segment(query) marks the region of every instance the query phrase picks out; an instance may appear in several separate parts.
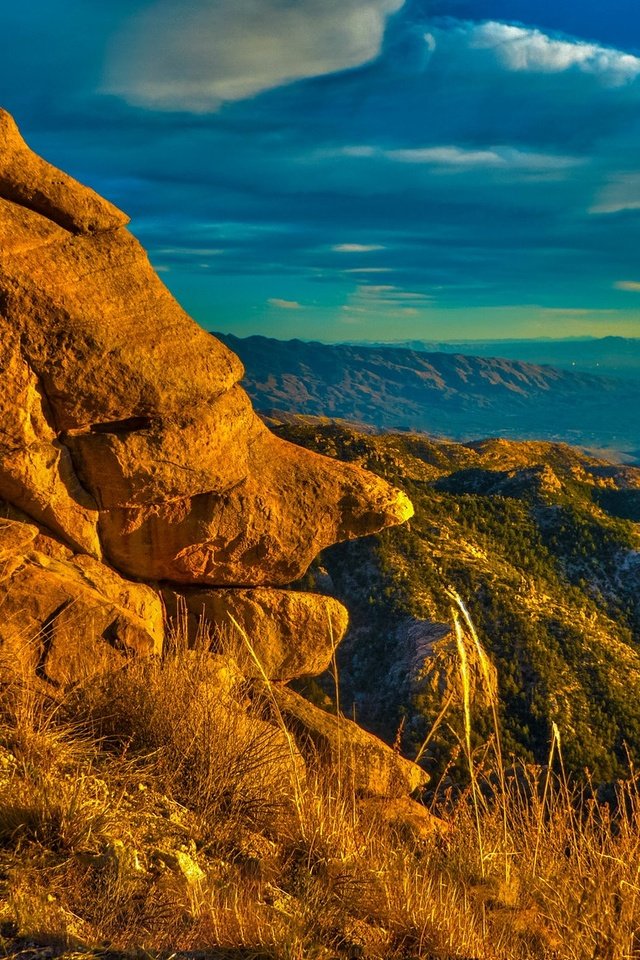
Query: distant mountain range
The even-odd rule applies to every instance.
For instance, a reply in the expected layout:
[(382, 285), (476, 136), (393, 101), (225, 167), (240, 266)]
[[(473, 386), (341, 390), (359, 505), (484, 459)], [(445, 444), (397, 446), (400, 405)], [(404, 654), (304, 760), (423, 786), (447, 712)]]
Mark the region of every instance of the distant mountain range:
[[(259, 409), (343, 419), (384, 430), (413, 430), (464, 441), (490, 436), (567, 442), (631, 462), (640, 457), (640, 378), (604, 376), (536, 364), (516, 359), (449, 352), (450, 344), (433, 351), (393, 345), (321, 344), (297, 340), (283, 341), (257, 336), (246, 338), (215, 334), (240, 356), (246, 368), (245, 386)], [(538, 342), (538, 349), (568, 350), (571, 342), (584, 359), (593, 345), (604, 341)], [(614, 347), (608, 355), (613, 365)]]
[(585, 372), (609, 376), (630, 378), (640, 380), (640, 338), (628, 338), (609, 336), (601, 338), (486, 340), (473, 340), (453, 342), (442, 342), (415, 340), (371, 343), (360, 343), (353, 341), (354, 345), (391, 348), (404, 348), (419, 352), (458, 353), (469, 355), (521, 360), (529, 363), (550, 365), (576, 372)]

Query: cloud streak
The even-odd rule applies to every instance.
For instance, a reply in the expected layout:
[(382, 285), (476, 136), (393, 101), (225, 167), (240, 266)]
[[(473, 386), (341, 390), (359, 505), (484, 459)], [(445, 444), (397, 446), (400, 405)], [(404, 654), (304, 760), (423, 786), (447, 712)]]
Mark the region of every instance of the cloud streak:
[(383, 250), (383, 246), (375, 244), (368, 245), (353, 243), (344, 243), (335, 245), (331, 248), (334, 252), (345, 253), (365, 253)]
[(478, 150), (449, 145), (395, 149), (383, 149), (368, 145), (346, 147), (341, 151), (343, 155), (357, 159), (380, 158), (401, 163), (429, 166), (457, 170), (488, 169), (518, 170), (537, 172), (566, 170), (580, 165), (585, 162), (583, 158), (523, 150), (509, 146), (501, 146)]

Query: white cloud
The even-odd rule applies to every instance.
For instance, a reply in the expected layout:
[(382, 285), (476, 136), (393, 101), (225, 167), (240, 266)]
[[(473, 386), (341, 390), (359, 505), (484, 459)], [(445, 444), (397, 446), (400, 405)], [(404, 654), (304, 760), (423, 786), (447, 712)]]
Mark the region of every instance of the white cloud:
[(291, 301), (278, 298), (269, 298), (267, 302), (270, 306), (280, 309), (291, 310), (298, 310), (303, 309), (302, 304), (296, 301)]
[(134, 104), (160, 110), (180, 110), (201, 113), (217, 110), (223, 102), (241, 100), (290, 82), (359, 66), (374, 59), (380, 52), (388, 16), (403, 7), (404, 0), (230, 0), (157, 0), (130, 20), (116, 40), (107, 63), (104, 89)]
[(426, 163), (446, 167), (489, 167), (537, 171), (563, 170), (583, 163), (582, 159), (569, 156), (550, 154), (520, 150), (512, 147), (497, 147), (484, 150), (468, 150), (453, 146), (436, 147), (388, 151), (387, 155), (390, 159), (408, 163)]
[(424, 40), (428, 50), (431, 52), (435, 52), (437, 45), (437, 41), (432, 33), (424, 33)]
[(549, 73), (559, 73), (574, 68), (582, 72), (598, 76), (606, 82), (614, 86), (620, 86), (633, 80), (640, 74), (640, 58), (622, 51), (585, 42), (550, 36), (539, 30), (490, 21), (479, 25), (468, 24), (468, 46), (474, 50), (490, 50), (507, 70)]
[(487, 167), (504, 166), (505, 162), (494, 150), (467, 150), (453, 146), (441, 146), (437, 147), (401, 149), (386, 151), (384, 155), (389, 159), (404, 163), (425, 164), (460, 167)]
[(370, 158), (375, 157), (390, 160), (395, 162), (436, 167), (443, 170), (490, 169), (516, 170), (542, 173), (566, 170), (577, 166), (585, 162), (582, 158), (570, 156), (523, 150), (508, 146), (494, 146), (484, 149), (468, 149), (453, 145), (441, 145), (425, 147), (386, 150), (368, 145), (355, 147), (351, 146), (340, 150), (343, 155), (356, 158)]
[(640, 282), (636, 281), (631, 281), (628, 280), (624, 281), (618, 281), (614, 284), (614, 288), (620, 290), (630, 292), (640, 292)]
[(356, 295), (363, 297), (378, 297), (383, 294), (387, 294), (395, 291), (398, 289), (393, 285), (366, 285), (357, 288)]
[(380, 154), (381, 151), (376, 147), (365, 145), (359, 146), (348, 146), (338, 151), (339, 153), (349, 157), (360, 158), (372, 157)]
[(344, 243), (335, 245), (331, 248), (334, 252), (349, 253), (363, 253), (384, 250), (383, 246), (374, 244), (370, 245), (366, 245), (353, 243)]

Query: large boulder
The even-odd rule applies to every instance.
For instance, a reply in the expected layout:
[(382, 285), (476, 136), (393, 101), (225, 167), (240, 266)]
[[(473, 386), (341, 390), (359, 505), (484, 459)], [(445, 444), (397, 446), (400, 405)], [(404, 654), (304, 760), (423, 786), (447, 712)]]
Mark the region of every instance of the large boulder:
[(161, 654), (164, 634), (162, 605), (159, 595), (149, 587), (124, 580), (116, 571), (87, 555), (78, 555), (25, 520), (0, 519), (0, 593), (2, 597), (2, 616), (0, 620), (0, 662), (36, 675), (51, 683), (63, 686), (122, 663), (130, 655)]
[(333, 771), (340, 771), (343, 778), (361, 797), (376, 797), (393, 798), (406, 796), (425, 787), (429, 780), (427, 773), (416, 764), (406, 759), (378, 738), (364, 730), (351, 720), (325, 712), (288, 688), (262, 685), (261, 689), (267, 705), (271, 702), (277, 705), (277, 714), (293, 735), (301, 752), (309, 761), (327, 765)]
[(189, 639), (194, 646), (201, 641), (227, 654), (240, 663), (246, 676), (284, 681), (299, 677), (319, 675), (327, 669), (337, 646), (347, 630), (348, 614), (343, 605), (333, 598), (307, 593), (258, 587), (250, 589), (195, 590), (179, 593), (166, 589), (163, 594), (169, 615), (181, 626), (185, 617)]
[[(25, 145), (11, 116), (0, 110), (0, 340), (20, 345), (11, 363), (21, 365), (42, 407), (42, 437), (36, 449), (26, 436), (19, 437), (17, 462), (4, 480), (9, 499), (63, 536), (71, 546), (104, 555), (121, 571), (133, 577), (212, 585), (283, 585), (301, 575), (317, 552), (333, 542), (374, 532), (410, 517), (413, 508), (405, 496), (366, 471), (307, 452), (273, 436), (255, 415), (243, 390), (236, 385), (243, 372), (239, 359), (186, 315), (153, 271), (143, 249), (125, 227), (127, 218), (110, 204), (38, 158)], [(39, 485), (52, 491), (47, 512), (33, 490)], [(100, 545), (95, 540), (95, 506), (98, 505)]]

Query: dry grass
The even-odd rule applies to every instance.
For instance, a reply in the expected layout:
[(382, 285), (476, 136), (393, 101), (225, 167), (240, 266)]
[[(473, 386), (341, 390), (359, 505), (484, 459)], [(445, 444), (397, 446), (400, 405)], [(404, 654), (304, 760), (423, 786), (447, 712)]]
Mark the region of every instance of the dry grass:
[[(554, 742), (553, 770), (505, 772), (498, 745), (485, 752), (482, 764), (468, 749), (473, 781), (465, 794), (442, 798), (437, 812), (447, 820), (448, 831), (425, 840), (389, 823), (361, 804), (338, 770), (304, 770), (281, 727), (264, 722), (259, 704), (244, 704), (242, 684), (214, 658), (176, 648), (162, 661), (133, 662), (120, 671), (84, 684), (58, 702), (29, 682), (3, 682), (0, 703), (0, 955), (12, 956), (29, 944), (47, 944), (49, 956), (103, 951), (167, 957), (201, 949), (209, 957), (303, 960), (310, 958), (473, 958), (494, 960), (621, 960), (640, 956), (640, 796), (635, 781), (619, 786), (615, 806), (574, 794), (562, 773), (560, 742)], [(476, 643), (463, 611), (459, 629), (460, 644)]]

